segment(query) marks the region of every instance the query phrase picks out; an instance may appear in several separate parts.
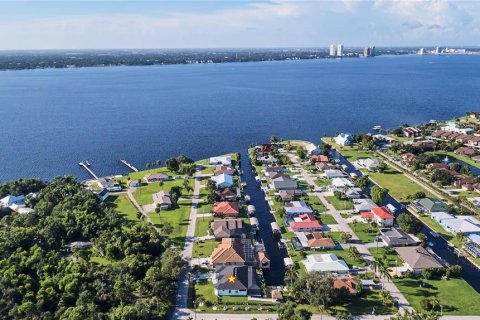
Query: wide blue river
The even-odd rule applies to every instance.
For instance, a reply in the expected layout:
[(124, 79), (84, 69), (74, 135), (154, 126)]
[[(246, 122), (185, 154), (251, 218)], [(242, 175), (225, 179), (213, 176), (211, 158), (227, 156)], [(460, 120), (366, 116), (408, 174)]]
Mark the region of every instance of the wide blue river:
[(445, 119), (462, 115), (467, 111), (480, 110), (480, 56), (385, 56), (368, 59), (320, 60), (222, 64), (39, 70), (0, 72), (0, 181), (23, 177), (40, 177), (49, 179), (57, 175), (73, 174), (82, 179), (89, 177), (77, 165), (80, 160), (89, 160), (94, 171), (100, 175), (123, 173), (128, 170), (117, 162), (124, 158), (141, 169), (150, 161), (163, 160), (182, 153), (197, 159), (233, 151), (245, 152), (248, 144), (263, 142), (273, 134), (283, 138), (318, 141), (321, 135), (344, 131), (358, 132), (370, 130), (373, 125), (381, 125), (386, 128), (398, 126), (404, 123), (414, 124), (433, 119)]

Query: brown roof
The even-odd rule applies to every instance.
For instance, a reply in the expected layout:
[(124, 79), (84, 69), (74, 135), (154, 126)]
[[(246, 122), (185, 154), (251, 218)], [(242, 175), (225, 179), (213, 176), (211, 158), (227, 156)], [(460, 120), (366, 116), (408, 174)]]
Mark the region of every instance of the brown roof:
[(308, 239), (308, 243), (311, 248), (324, 248), (335, 247), (335, 243), (332, 239), (327, 237), (323, 237), (321, 233), (319, 232), (315, 232), (311, 233), (305, 233), (306, 238)]
[(168, 178), (169, 176), (167, 174), (163, 173), (159, 172), (161, 173), (156, 173), (148, 174), (144, 177), (147, 181), (156, 180), (163, 180)]
[(459, 147), (461, 148), (457, 148), (454, 152), (458, 154), (462, 154), (464, 155), (471, 156), (475, 154), (477, 152), (474, 149), (466, 147)]
[(335, 289), (345, 288), (348, 290), (350, 294), (355, 294), (359, 291), (357, 290), (358, 284), (358, 279), (355, 277), (338, 277), (334, 279), (334, 285), (333, 285)]
[(319, 162), (315, 163), (316, 168), (317, 168), (321, 170), (335, 168), (336, 166), (327, 162)]
[(402, 260), (409, 266), (413, 269), (439, 268), (443, 266), (427, 251), (427, 250), (420, 246), (413, 247), (402, 247), (394, 248)]
[(219, 220), (214, 220), (212, 223), (212, 229), (214, 234), (217, 239), (221, 238), (240, 237), (243, 233), (243, 223), (241, 219), (221, 219)]
[(214, 171), (214, 175), (226, 174), (231, 175), (235, 174), (236, 170), (230, 167), (226, 166), (216, 166)]
[(402, 158), (407, 161), (412, 161), (416, 159), (416, 155), (415, 155), (411, 153), (406, 153), (402, 155)]
[(224, 238), (220, 244), (215, 248), (210, 257), (213, 265), (220, 264), (244, 264), (246, 261), (243, 249), (243, 246), (240, 239), (236, 238)]
[(224, 189), (218, 194), (222, 197), (234, 197), (238, 194), (232, 189), (230, 188), (226, 188)]

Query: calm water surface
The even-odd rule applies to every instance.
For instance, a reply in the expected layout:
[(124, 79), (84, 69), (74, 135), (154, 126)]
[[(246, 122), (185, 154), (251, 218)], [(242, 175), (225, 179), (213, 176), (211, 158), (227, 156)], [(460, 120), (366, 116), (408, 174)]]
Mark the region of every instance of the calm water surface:
[(445, 119), (480, 109), (480, 56), (417, 56), (385, 57), (370, 59), (321, 60), (248, 63), (71, 69), (0, 72), (0, 126), (2, 134), (0, 141), (0, 181), (17, 178), (38, 176), (44, 178), (71, 173), (82, 179), (89, 176), (76, 165), (81, 160), (89, 160), (94, 171), (101, 175), (127, 172), (117, 161), (125, 159), (142, 169), (146, 162), (160, 160), (182, 153), (198, 159), (217, 154), (236, 151), (245, 152), (249, 144), (265, 141), (272, 133), (283, 138), (318, 140), (324, 133), (332, 134), (338, 131), (365, 132), (375, 125), (393, 127), (406, 123), (414, 124), (433, 119)]

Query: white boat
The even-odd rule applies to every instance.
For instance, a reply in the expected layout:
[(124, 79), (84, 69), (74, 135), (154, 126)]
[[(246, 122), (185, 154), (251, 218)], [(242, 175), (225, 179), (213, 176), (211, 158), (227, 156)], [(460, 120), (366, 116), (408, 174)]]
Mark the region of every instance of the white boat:
[(352, 179), (357, 179), (358, 175), (357, 177), (357, 174), (356, 174), (352, 172), (351, 171), (350, 176)]
[(373, 128), (373, 130), (381, 130), (382, 127), (378, 125), (375, 125)]

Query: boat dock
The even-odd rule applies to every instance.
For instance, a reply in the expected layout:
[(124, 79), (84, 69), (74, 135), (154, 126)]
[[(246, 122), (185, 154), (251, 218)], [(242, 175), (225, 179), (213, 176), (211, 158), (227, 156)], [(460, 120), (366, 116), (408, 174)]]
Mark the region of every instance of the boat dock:
[(134, 172), (138, 172), (139, 170), (131, 164), (129, 163), (125, 160), (120, 160), (120, 162), (126, 166)]
[(79, 164), (79, 166), (81, 166), (85, 169), (86, 169), (88, 173), (89, 173), (96, 179), (98, 179), (98, 177), (89, 167), (91, 166), (89, 162), (85, 160), (86, 161), (81, 161)]

